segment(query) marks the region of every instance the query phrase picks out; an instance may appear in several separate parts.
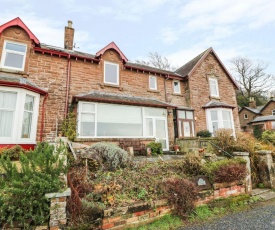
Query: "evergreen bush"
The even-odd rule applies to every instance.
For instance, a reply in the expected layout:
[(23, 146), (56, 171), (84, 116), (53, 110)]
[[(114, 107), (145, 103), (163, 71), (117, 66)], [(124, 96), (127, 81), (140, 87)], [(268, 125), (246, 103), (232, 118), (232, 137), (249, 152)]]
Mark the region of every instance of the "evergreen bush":
[(146, 147), (151, 149), (152, 156), (153, 155), (163, 154), (162, 145), (161, 143), (157, 142), (150, 142), (150, 143), (146, 145)]
[(205, 138), (213, 136), (212, 135), (212, 133), (207, 130), (202, 130), (198, 132), (197, 133), (197, 137), (205, 137)]
[(0, 179), (0, 225), (4, 226), (6, 224), (13, 226), (15, 223), (25, 229), (30, 229), (30, 224), (38, 225), (47, 222), (49, 217), (49, 201), (45, 196), (46, 193), (57, 192), (64, 187), (64, 182), (60, 180), (60, 175), (66, 173), (66, 168), (64, 165), (64, 158), (60, 157), (61, 153), (64, 151), (64, 147), (58, 147), (55, 151), (54, 147), (46, 143), (40, 144), (34, 150), (25, 155), (21, 153), (19, 160), (21, 166), (20, 169), (14, 164), (11, 161), (9, 157), (0, 156), (0, 167), (5, 175), (6, 176)]

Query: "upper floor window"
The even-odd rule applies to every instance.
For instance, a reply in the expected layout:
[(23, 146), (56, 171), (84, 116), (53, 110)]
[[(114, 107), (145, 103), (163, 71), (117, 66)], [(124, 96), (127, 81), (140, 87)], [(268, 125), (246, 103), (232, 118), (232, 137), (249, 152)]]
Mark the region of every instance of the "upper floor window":
[(210, 95), (214, 97), (219, 97), (218, 81), (217, 79), (213, 78), (209, 78), (210, 91)]
[(149, 76), (149, 89), (153, 90), (157, 90), (157, 80), (156, 76)]
[(177, 94), (180, 94), (181, 93), (180, 86), (180, 81), (173, 81), (173, 92)]
[(244, 114), (244, 119), (248, 119), (248, 115), (246, 114)]
[(275, 110), (272, 110), (272, 115), (275, 115)]
[(119, 85), (119, 65), (114, 63), (104, 61), (104, 83), (116, 85)]
[(26, 54), (27, 49), (27, 45), (24, 44), (7, 41), (5, 41), (4, 44), (3, 53), (2, 51), (1, 67), (17, 70), (23, 71), (24, 70)]

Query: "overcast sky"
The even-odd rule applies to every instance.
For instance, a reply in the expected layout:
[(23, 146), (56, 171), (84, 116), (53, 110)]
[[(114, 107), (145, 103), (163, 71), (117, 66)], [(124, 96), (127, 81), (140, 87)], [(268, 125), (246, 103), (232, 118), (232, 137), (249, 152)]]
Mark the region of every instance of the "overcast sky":
[(181, 66), (208, 48), (212, 46), (230, 72), (230, 59), (237, 56), (248, 57), (256, 61), (260, 60), (270, 64), (266, 72), (275, 74), (275, 0), (269, 0), (112, 0), (8, 0), (1, 0), (0, 25), (16, 17), (20, 17), (42, 43), (63, 47), (64, 27), (68, 20), (72, 20), (75, 31), (75, 42), (78, 50), (94, 54), (113, 40), (129, 60), (146, 59), (149, 52), (156, 52), (167, 57), (174, 66)]

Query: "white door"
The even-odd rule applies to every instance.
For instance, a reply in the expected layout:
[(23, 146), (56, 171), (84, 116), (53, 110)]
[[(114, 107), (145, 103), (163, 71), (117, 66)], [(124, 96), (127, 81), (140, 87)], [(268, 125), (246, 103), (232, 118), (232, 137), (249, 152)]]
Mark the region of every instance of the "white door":
[(156, 118), (155, 121), (155, 128), (156, 126), (155, 132), (156, 140), (161, 143), (162, 143), (162, 147), (164, 150), (168, 149), (168, 145), (167, 141), (168, 143), (167, 133), (166, 126), (167, 128), (166, 121), (167, 120), (163, 119)]

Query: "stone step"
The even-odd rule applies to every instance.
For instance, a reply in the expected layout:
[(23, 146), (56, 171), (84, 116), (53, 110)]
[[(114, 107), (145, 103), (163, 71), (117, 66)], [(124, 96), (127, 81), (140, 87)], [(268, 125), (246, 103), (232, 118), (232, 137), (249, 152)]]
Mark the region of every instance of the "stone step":
[(255, 196), (259, 195), (263, 193), (265, 193), (271, 190), (269, 189), (257, 188), (252, 190), (252, 195)]
[(270, 191), (263, 193), (259, 195), (258, 196), (262, 198), (262, 199), (266, 201), (267, 200), (269, 200), (275, 198), (275, 192), (273, 191)]

